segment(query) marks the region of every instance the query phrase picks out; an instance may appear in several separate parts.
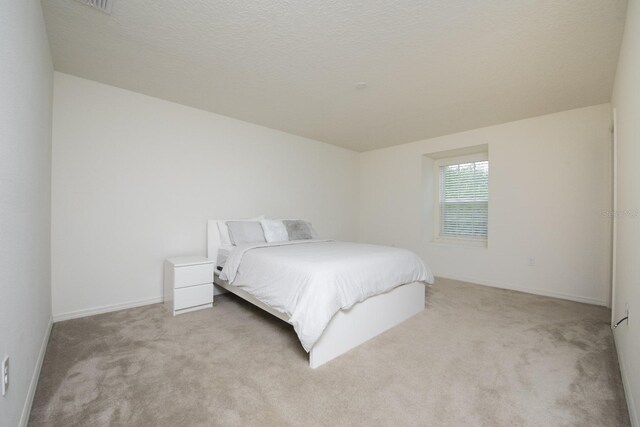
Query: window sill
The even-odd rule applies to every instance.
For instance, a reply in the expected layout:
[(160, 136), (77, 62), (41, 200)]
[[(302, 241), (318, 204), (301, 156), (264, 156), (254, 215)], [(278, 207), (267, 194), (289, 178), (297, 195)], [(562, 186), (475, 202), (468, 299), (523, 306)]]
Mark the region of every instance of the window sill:
[(436, 244), (450, 246), (464, 246), (473, 247), (488, 248), (488, 241), (484, 240), (459, 238), (439, 237), (433, 239), (431, 243)]

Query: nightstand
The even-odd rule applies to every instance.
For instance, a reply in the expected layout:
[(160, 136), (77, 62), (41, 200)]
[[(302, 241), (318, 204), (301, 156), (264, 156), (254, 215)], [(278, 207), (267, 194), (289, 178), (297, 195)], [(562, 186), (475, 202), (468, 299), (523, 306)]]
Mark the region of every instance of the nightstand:
[(191, 256), (189, 257), (178, 257), (166, 259), (164, 263), (164, 306), (175, 315), (206, 308), (211, 308), (213, 304), (214, 261), (201, 256)]

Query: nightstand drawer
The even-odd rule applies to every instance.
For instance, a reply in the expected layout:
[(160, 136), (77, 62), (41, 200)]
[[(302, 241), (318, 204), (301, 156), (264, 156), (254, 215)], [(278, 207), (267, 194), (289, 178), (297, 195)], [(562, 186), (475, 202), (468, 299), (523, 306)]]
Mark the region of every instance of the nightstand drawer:
[(179, 288), (213, 282), (213, 264), (209, 263), (207, 264), (193, 265), (175, 268), (175, 274), (174, 283), (175, 288)]
[(213, 284), (205, 284), (203, 285), (194, 286), (186, 288), (176, 289), (174, 297), (174, 311), (206, 304), (212, 303), (213, 299)]

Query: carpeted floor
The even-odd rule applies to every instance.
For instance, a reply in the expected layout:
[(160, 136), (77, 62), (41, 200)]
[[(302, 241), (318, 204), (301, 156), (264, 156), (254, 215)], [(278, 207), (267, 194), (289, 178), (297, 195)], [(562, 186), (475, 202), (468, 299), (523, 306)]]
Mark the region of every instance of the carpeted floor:
[(423, 313), (314, 371), (309, 368), (307, 358), (290, 326), (233, 296), (218, 297), (212, 309), (171, 317), (161, 304), (57, 323), (53, 328), (30, 419), (31, 426), (155, 426), (264, 425), (471, 426), (629, 426), (629, 420), (609, 324), (609, 311), (605, 308), (439, 279), (433, 287), (427, 289), (427, 308)]

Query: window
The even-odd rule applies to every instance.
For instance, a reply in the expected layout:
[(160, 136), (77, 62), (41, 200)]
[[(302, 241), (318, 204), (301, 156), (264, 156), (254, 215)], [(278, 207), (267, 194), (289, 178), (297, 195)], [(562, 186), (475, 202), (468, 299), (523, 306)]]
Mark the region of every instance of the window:
[(438, 162), (438, 191), (437, 234), (440, 239), (454, 239), (473, 240), (486, 243), (488, 231), (488, 184), (489, 164), (486, 155), (480, 156), (476, 155), (463, 158), (442, 160)]

